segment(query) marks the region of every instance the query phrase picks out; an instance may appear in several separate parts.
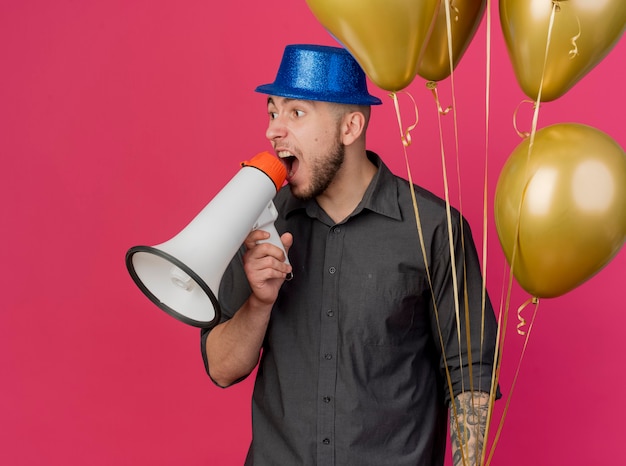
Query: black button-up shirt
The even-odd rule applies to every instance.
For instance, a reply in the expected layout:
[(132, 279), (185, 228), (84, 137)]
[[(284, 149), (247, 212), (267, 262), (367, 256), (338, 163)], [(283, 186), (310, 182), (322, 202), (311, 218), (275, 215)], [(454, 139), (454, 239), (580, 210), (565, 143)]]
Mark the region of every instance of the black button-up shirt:
[[(415, 189), (432, 289), (428, 279), (409, 184), (391, 173), (374, 153), (368, 154), (379, 169), (358, 206), (348, 218), (336, 225), (315, 201), (303, 202), (292, 197), (288, 187), (282, 189), (274, 201), (279, 213), (277, 231), (293, 233), (294, 242), (289, 254), (295, 278), (284, 283), (273, 309), (262, 352), (253, 397), (253, 439), (246, 464), (257, 466), (323, 465), (428, 466), (444, 464), (447, 421), (448, 387), (440, 340), (444, 343), (454, 395), (471, 388), (489, 392), (497, 322), (487, 299), (484, 345), (480, 345), (482, 281), (478, 259), (467, 223), (463, 226), (465, 237), (463, 249), (458, 213), (452, 209), (452, 226), (457, 270), (461, 337), (460, 352), (445, 201), (420, 188)], [(225, 273), (219, 295), (224, 319), (230, 318), (250, 293), (238, 255)], [(465, 330), (463, 265), (466, 269), (471, 334), (472, 382), (470, 376)]]

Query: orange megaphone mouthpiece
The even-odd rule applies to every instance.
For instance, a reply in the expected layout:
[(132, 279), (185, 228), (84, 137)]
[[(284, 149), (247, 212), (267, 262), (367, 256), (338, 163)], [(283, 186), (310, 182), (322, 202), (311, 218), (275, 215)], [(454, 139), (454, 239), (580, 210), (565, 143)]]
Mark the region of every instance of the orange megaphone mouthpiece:
[(241, 162), (241, 166), (243, 167), (247, 166), (254, 167), (262, 171), (267, 175), (268, 175), (273, 182), (277, 191), (282, 187), (287, 175), (287, 171), (283, 164), (279, 161), (277, 157), (266, 151), (265, 151), (258, 154), (248, 161)]

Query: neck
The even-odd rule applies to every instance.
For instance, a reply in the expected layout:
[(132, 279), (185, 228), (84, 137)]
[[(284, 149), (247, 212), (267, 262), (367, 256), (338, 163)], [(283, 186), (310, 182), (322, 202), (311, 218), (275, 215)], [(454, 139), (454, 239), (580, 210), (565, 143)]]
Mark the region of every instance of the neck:
[(372, 179), (377, 171), (377, 167), (369, 160), (364, 149), (354, 153), (346, 153), (344, 163), (331, 184), (326, 191), (316, 198), (319, 205), (329, 216), (336, 224), (347, 218), (353, 212), (360, 202)]

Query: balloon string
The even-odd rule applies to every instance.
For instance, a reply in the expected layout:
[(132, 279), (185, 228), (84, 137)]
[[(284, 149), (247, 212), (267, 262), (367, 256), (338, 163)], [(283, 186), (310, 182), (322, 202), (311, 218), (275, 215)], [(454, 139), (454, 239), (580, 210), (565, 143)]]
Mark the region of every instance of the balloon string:
[[(518, 220), (516, 223), (515, 238), (510, 264), (508, 271), (508, 282), (502, 320), (498, 330), (505, 329), (500, 333), (500, 337), (496, 346), (500, 351), (498, 355), (497, 368), (495, 372), (496, 376), (494, 381), (497, 385), (500, 374), (500, 369), (502, 358), (501, 350), (504, 346), (508, 321), (513, 284), (513, 280), (517, 253), (519, 233), (520, 224), (519, 219), (521, 215), (521, 209), (522, 203), (525, 193), (525, 188), (518, 207)], [(500, 419), (500, 424), (493, 442), (489, 456), (485, 465), (488, 466), (493, 456), (506, 415), (506, 408)], [(510, 394), (506, 406), (508, 407), (510, 400)]]
[[(515, 265), (517, 257), (518, 244), (521, 210), (522, 204), (527, 186), (523, 190), (518, 208), (518, 221), (516, 222), (515, 239), (509, 268), (508, 269), (508, 281), (506, 293), (506, 299), (504, 303), (504, 309), (502, 313), (503, 316), (498, 330), (505, 329), (500, 334), (501, 337), (498, 341), (496, 348), (500, 350), (497, 365), (495, 383), (498, 383), (502, 358), (502, 349), (504, 345), (506, 334), (506, 329), (508, 326), (508, 320), (513, 284)], [(500, 427), (492, 445), (492, 448), (486, 464), (488, 466), (494, 453), (499, 435)], [(506, 414), (505, 410), (500, 420), (500, 426), (503, 425)]]
[[(534, 109), (532, 121), (531, 130), (529, 137), (529, 144), (527, 153), (526, 174), (524, 179), (528, 179), (530, 168), (530, 159), (532, 152), (537, 129), (541, 97), (543, 86), (548, 55), (555, 15), (556, 11), (560, 8), (557, 1), (553, 0), (553, 5), (549, 23), (546, 45), (544, 56), (544, 63), (538, 93), (537, 99), (534, 103)], [(528, 182), (523, 190), (519, 201), (513, 248), (510, 271), (512, 278), (516, 257), (518, 250), (521, 216), (522, 207), (528, 185)], [(508, 309), (508, 301), (507, 306)]]
[[(436, 82), (432, 81), (427, 82), (426, 86), (430, 89), (434, 97), (440, 115), (445, 115), (451, 110), (453, 110), (453, 121), (455, 140), (456, 168), (457, 172), (457, 183), (459, 195), (459, 209), (461, 216), (463, 215), (461, 174), (460, 163), (459, 138), (455, 87), (454, 64), (452, 28), (450, 13), (451, 7), (456, 12), (455, 21), (458, 21), (459, 10), (453, 5), (451, 5), (451, 0), (446, 0), (445, 4), (446, 8), (446, 30), (448, 45), (448, 54), (450, 74), (450, 82), (452, 105), (443, 110), (439, 100)], [(465, 250), (463, 228), (463, 224), (461, 221), (461, 241), (464, 252)]]
[[(487, 291), (486, 286), (487, 274), (488, 214), (488, 198), (489, 134), (491, 73), (491, 0), (487, 0), (486, 5), (486, 64), (485, 71), (486, 75), (485, 90), (485, 143), (483, 197), (483, 214), (482, 263), (482, 292), (481, 311), (480, 362), (479, 366), (482, 374), (483, 354), (485, 321), (486, 313)], [(496, 366), (495, 360), (492, 369), (492, 376), (489, 391), (489, 399), (487, 417), (484, 436), (480, 454), (480, 465), (484, 465), (487, 448), (487, 443), (489, 432), (489, 427), (493, 413), (493, 408), (495, 404), (496, 390), (496, 385), (492, 383), (495, 378), (495, 370)], [(498, 353), (497, 347), (494, 352), (494, 358)], [(481, 378), (479, 389), (482, 390), (482, 380)], [(500, 331), (499, 318), (498, 320), (498, 332)]]
[(511, 386), (497, 431), (496, 432), (490, 455), (487, 462), (487, 466), (489, 465), (501, 434), (506, 416), (509, 408), (513, 393), (515, 387), (518, 379), (521, 367), (525, 354), (532, 329), (537, 313), (539, 306), (539, 300), (536, 298), (532, 298), (524, 304), (522, 308), (531, 303), (535, 305), (535, 307), (530, 324), (529, 323), (527, 334), (526, 332), (523, 346)]
[[(528, 179), (530, 160), (537, 128), (542, 91), (549, 49), (555, 14), (559, 8), (558, 1), (553, 0), (553, 4), (549, 23), (543, 67), (538, 93), (537, 99), (534, 104), (534, 109), (531, 127), (531, 131), (529, 135), (529, 143), (525, 170), (526, 175), (523, 179)], [(521, 215), (522, 207), (528, 185), (527, 183), (521, 195), (517, 211), (517, 218), (514, 237), (513, 250), (511, 255), (510, 274), (509, 287), (508, 294), (510, 299), (514, 266), (518, 249)], [(506, 307), (508, 313), (509, 299), (507, 299)]]
[[(459, 154), (458, 131), (456, 105), (447, 107), (444, 111), (441, 106), (438, 95), (437, 86), (436, 81), (428, 81), (425, 86), (432, 91), (438, 110), (438, 118), (443, 177), (445, 194), (448, 228), (449, 244), (453, 277), (453, 287), (457, 276), (451, 220), (450, 200), (448, 184), (447, 167), (445, 156), (441, 117), (447, 115), (452, 108), (453, 112), (455, 143), (456, 164), (457, 174), (457, 184), (459, 192), (460, 215), (462, 219), (461, 184), (459, 158)], [(451, 8), (451, 0), (445, 0), (446, 33), (447, 37), (449, 66), (450, 71), (451, 93), (454, 102), (455, 91), (454, 84), (454, 68), (453, 64), (452, 35), (451, 18), (450, 14)], [(455, 301), (457, 329), (459, 348), (459, 367), (462, 367), (461, 338), (460, 316), (458, 298)], [(468, 310), (466, 305), (467, 341), (468, 348), (471, 348)], [(470, 381), (474, 380), (472, 375), (471, 352), (468, 352), (468, 364)], [(465, 250), (463, 228), (463, 223), (461, 220), (460, 226), (462, 252)], [(461, 377), (461, 382), (462, 390), (466, 389), (462, 372)], [(454, 289), (456, 297), (458, 295), (458, 284)], [(464, 295), (467, 299), (467, 290), (465, 286), (465, 293)], [(473, 389), (470, 382), (470, 390)], [(463, 449), (461, 448), (462, 457), (463, 455)], [(462, 435), (458, 437), (462, 440)], [(464, 444), (468, 442), (461, 442)]]
[[(495, 401), (501, 368), (504, 340), (504, 336), (506, 331), (508, 316), (508, 310), (504, 302), (505, 290), (505, 285), (503, 281), (497, 321), (498, 323), (496, 335), (496, 345), (494, 353), (495, 363), (492, 368), (492, 381), (490, 393), (490, 402), (487, 419), (487, 425), (484, 438), (488, 439), (489, 430), (493, 416), (493, 410), (495, 406)], [(489, 458), (485, 464), (486, 447), (483, 450), (483, 455), (480, 465), (489, 465), (491, 458), (495, 452), (496, 442), (491, 447)], [(502, 277), (506, 277), (508, 269), (505, 264)]]
[[(400, 110), (396, 91), (388, 95), (391, 97), (393, 101), (399, 128), (402, 143), (405, 148), (409, 146), (412, 141), (410, 132), (417, 126), (419, 119), (418, 108), (414, 98), (411, 94), (407, 92), (402, 92), (405, 94), (412, 100), (414, 108), (415, 114), (415, 122), (407, 128), (405, 130), (402, 122)], [(406, 150), (405, 153), (406, 156)]]
[[(396, 93), (395, 92), (388, 95), (393, 99), (402, 142), (407, 173), (414, 212), (419, 241), (430, 291), (433, 305), (433, 311), (437, 326), (439, 343), (442, 349), (442, 356), (446, 377), (447, 387), (452, 398), (453, 391), (452, 382), (449, 366), (444, 348), (445, 348), (443, 335), (441, 329), (439, 313), (434, 290), (425, 244), (423, 231), (415, 192), (415, 188), (408, 158), (407, 149), (411, 141), (407, 137), (412, 129), (416, 126), (417, 122), (405, 131), (402, 125), (399, 106)], [(454, 419), (458, 419), (458, 416), (455, 403), (451, 403)], [(410, 96), (414, 103), (417, 117), (417, 106), (414, 100), (410, 94), (405, 93)]]
[(532, 125), (531, 140), (530, 145), (532, 146), (534, 139), (534, 134), (536, 131), (539, 109), (545, 76), (545, 74), (550, 46), (556, 11), (560, 10), (559, 0), (553, 0), (553, 4), (549, 22), (546, 42), (546, 46), (544, 54), (544, 59), (541, 78), (536, 101)]
[[(442, 165), (444, 183), (449, 242), (454, 294), (455, 292), (455, 311), (459, 349), (459, 367), (463, 367), (462, 342), (459, 302), (459, 289), (457, 281), (457, 268), (452, 230), (450, 202), (445, 155), (442, 130), (441, 116), (446, 115), (453, 109), (457, 179), (457, 183), (459, 191), (460, 233), (461, 249), (465, 258), (465, 236), (464, 232), (461, 187), (461, 178), (457, 116), (455, 98), (453, 43), (452, 38), (451, 9), (454, 8), (455, 14), (455, 21), (458, 21), (458, 8), (451, 6), (451, 0), (445, 0), (446, 27), (451, 88), (453, 105), (443, 109), (439, 98), (436, 81), (427, 81), (426, 86), (431, 92), (437, 105), (440, 138)], [(469, 318), (469, 306), (465, 263), (458, 265), (463, 267), (463, 291), (466, 328), (466, 340), (467, 348), (472, 348), (470, 323)], [(463, 447), (468, 444), (467, 433), (469, 427), (465, 424), (461, 428), (455, 416), (455, 426), (458, 435), (461, 457), (463, 465), (467, 465), (469, 452)], [(469, 370), (469, 386), (470, 392), (474, 391), (472, 352), (467, 351), (467, 366)], [(465, 390), (466, 384), (462, 370), (461, 383), (461, 390)], [(475, 433), (477, 439), (480, 433)]]
[[(459, 359), (460, 367), (462, 367), (461, 338), (460, 318), (459, 299), (459, 289), (457, 275), (457, 267), (456, 258), (454, 252), (454, 241), (452, 229), (451, 210), (446, 158), (443, 140), (441, 113), (438, 113), (438, 119), (440, 143), (441, 160), (444, 191), (449, 246), (451, 265), (453, 290), (455, 298), (454, 302), (455, 308), (455, 313), (457, 328), (457, 334), (459, 341)], [(461, 383), (464, 387), (464, 382), (462, 379)]]
[[(524, 179), (528, 179), (530, 157), (532, 152), (537, 126), (542, 92), (549, 49), (554, 23), (555, 14), (560, 8), (558, 0), (553, 0), (552, 9), (549, 22), (542, 73), (533, 115), (531, 131), (529, 138), (529, 145), (527, 154), (526, 175)], [(522, 193), (520, 199), (514, 237), (514, 241), (509, 270), (509, 280), (503, 320), (507, 321), (512, 290), (513, 272), (517, 256), (519, 239), (521, 214), (523, 202), (528, 184), (527, 184)], [(500, 420), (500, 424), (493, 442), (492, 447), (486, 466), (490, 464), (492, 458), (495, 451), (506, 416), (512, 393), (512, 388)], [(532, 321), (526, 336), (526, 338), (522, 354), (514, 380), (514, 385), (517, 378), (521, 363), (532, 327)], [(506, 333), (502, 333), (502, 341), (499, 346), (503, 347), (505, 334)], [(499, 379), (499, 367), (496, 373)], [(538, 305), (535, 310), (536, 315)]]

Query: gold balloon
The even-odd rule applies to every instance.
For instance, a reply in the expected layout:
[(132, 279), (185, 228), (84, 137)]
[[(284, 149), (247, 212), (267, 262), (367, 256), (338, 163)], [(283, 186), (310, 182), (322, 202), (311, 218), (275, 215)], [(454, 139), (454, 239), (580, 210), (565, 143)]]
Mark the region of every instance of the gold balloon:
[(403, 89), (412, 82), (417, 72), (417, 66), (434, 19), (439, 7), (440, 0), (307, 0), (308, 5), (315, 16), (320, 22), (354, 57), (374, 84), (385, 90), (394, 92)]
[(533, 100), (537, 99), (543, 70), (547, 39), (553, 3), (557, 5), (545, 69), (541, 100), (545, 102), (557, 99), (568, 91), (606, 56), (622, 36), (626, 23), (626, 0), (620, 0), (504, 0), (500, 0), (500, 20), (508, 50), (518, 82), (524, 93)]
[[(484, 14), (486, 4), (486, 0), (450, 0), (450, 27), (452, 43), (452, 56), (453, 70), (457, 66), (475, 34)], [(417, 74), (430, 81), (440, 81), (451, 75), (448, 41), (448, 31), (445, 0), (441, 0), (441, 6), (435, 21), (433, 30), (428, 40), (424, 54), (418, 66)]]
[(621, 147), (607, 134), (588, 126), (572, 123), (563, 123), (544, 128), (536, 132), (534, 143), (529, 154), (529, 138), (525, 139), (513, 152), (503, 168), (497, 183), (494, 208), (497, 232), (507, 260), (511, 264), (515, 244), (517, 244), (512, 273), (522, 288), (535, 297), (548, 298), (559, 296), (575, 288), (602, 269), (618, 252), (626, 237), (626, 155)]

